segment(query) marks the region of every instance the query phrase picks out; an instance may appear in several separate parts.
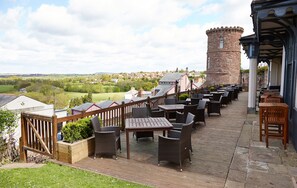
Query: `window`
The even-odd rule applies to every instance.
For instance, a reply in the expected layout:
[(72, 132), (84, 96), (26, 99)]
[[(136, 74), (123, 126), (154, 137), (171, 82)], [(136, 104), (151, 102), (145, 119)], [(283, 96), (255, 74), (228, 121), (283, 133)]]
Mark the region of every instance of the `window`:
[(219, 48), (221, 48), (221, 50), (224, 46), (224, 42), (222, 34), (220, 37), (219, 44)]
[(207, 69), (211, 68), (210, 67), (210, 57), (208, 57), (207, 62)]

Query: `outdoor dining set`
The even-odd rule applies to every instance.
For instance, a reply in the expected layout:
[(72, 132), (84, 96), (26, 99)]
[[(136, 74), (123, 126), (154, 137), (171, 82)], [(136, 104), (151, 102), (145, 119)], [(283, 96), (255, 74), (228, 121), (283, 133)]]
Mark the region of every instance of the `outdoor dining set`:
[[(168, 98), (164, 99), (164, 103), (160, 104), (156, 107), (149, 103), (146, 103), (145, 106), (132, 107), (131, 118), (125, 118), (125, 125), (127, 158), (130, 159), (130, 142), (133, 141), (129, 138), (131, 132), (135, 138), (135, 142), (145, 137), (152, 138), (154, 141), (154, 131), (162, 131), (163, 135), (158, 135), (158, 152), (157, 156), (158, 166), (163, 161), (179, 164), (180, 171), (182, 171), (182, 165), (184, 160), (188, 158), (191, 162), (191, 154), (193, 150), (191, 138), (192, 130), (194, 130), (201, 124), (206, 126), (205, 115), (211, 116), (216, 115), (221, 116), (221, 108), (227, 106), (232, 103), (232, 100), (238, 100), (239, 87), (228, 87), (224, 88), (220, 88), (219, 90), (205, 93), (191, 93), (190, 97), (185, 100), (178, 100), (175, 98)], [(116, 127), (101, 127), (100, 122), (97, 116), (92, 118), (93, 127), (95, 134), (95, 150), (94, 159), (97, 154), (108, 154), (117, 156), (117, 150), (121, 150), (120, 130)]]
[(260, 141), (262, 141), (264, 136), (266, 145), (267, 148), (269, 144), (269, 138), (277, 138), (281, 139), (285, 149), (287, 148), (287, 144), (289, 140), (288, 133), (288, 105), (285, 103), (283, 103), (283, 99), (278, 90), (272, 89), (274, 90), (265, 89), (260, 92), (259, 99), (260, 100), (259, 107), (259, 135)]

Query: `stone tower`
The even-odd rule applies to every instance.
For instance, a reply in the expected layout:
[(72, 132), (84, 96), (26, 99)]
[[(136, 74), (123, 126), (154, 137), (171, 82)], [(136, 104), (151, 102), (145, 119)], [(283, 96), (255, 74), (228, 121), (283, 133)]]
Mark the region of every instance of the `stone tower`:
[(222, 27), (220, 28), (213, 28), (206, 31), (208, 38), (207, 62), (207, 66), (206, 73), (207, 74), (206, 81), (206, 85), (231, 84), (240, 84), (240, 75), (241, 53), (241, 47), (239, 43), (239, 39), (241, 38), (241, 34), (243, 33), (244, 29), (240, 27)]

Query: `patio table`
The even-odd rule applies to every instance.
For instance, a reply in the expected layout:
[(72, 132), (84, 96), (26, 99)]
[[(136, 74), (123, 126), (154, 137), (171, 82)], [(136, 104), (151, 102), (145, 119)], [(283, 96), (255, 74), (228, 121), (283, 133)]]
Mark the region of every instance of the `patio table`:
[(178, 111), (182, 111), (184, 110), (184, 106), (186, 105), (183, 104), (172, 104), (168, 105), (158, 105), (159, 108), (165, 111), (166, 117), (168, 120), (169, 118), (169, 113)]
[(213, 97), (213, 94), (203, 94), (203, 98), (208, 98)]
[(129, 132), (140, 131), (163, 131), (163, 135), (165, 136), (165, 132), (167, 129), (167, 131), (173, 128), (172, 124), (164, 117), (160, 117), (156, 118), (148, 117), (150, 118), (127, 118), (125, 121), (126, 139), (127, 155), (127, 159), (130, 159), (130, 151), (129, 136)]

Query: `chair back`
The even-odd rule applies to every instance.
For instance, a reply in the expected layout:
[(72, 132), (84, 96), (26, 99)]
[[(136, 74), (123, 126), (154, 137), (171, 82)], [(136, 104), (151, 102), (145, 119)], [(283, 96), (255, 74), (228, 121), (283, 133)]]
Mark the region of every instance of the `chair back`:
[(218, 102), (221, 103), (222, 97), (223, 97), (222, 94), (219, 98)]
[(282, 98), (278, 97), (276, 97), (270, 96), (272, 97), (268, 97), (264, 99), (264, 102), (269, 103), (281, 103), (282, 102)]
[(176, 104), (176, 99), (174, 98), (166, 98), (165, 100), (164, 98), (164, 103), (167, 104)]
[(147, 107), (136, 107), (132, 108), (132, 117), (135, 118), (147, 118), (148, 116), (148, 112)]
[(198, 105), (198, 109), (205, 109), (206, 105), (206, 101), (204, 100), (200, 100)]
[(189, 112), (187, 115), (186, 122), (185, 123), (187, 124), (193, 121), (194, 121), (195, 117), (195, 115)]
[(199, 104), (200, 99), (198, 98), (191, 98), (191, 103), (192, 105), (197, 104)]
[(229, 93), (228, 91), (225, 91), (223, 95), (224, 97), (228, 97)]
[(184, 108), (184, 117), (187, 117), (187, 115), (189, 112), (193, 114), (195, 114), (197, 109), (198, 104), (197, 106), (197, 104), (193, 105), (185, 105)]
[(191, 121), (191, 122), (187, 124), (183, 124), (181, 131), (180, 138), (181, 144), (183, 147), (188, 145), (188, 141), (190, 137), (191, 138), (192, 129), (194, 122), (195, 121)]
[(286, 107), (277, 106), (273, 106), (273, 107), (266, 108), (263, 114), (265, 123), (269, 124), (282, 125), (286, 124), (288, 120), (288, 108)]
[(213, 96), (213, 100), (215, 101), (219, 101), (220, 97), (222, 94), (218, 93), (214, 93)]
[(99, 117), (98, 116), (94, 116), (91, 120), (94, 132), (99, 132), (101, 129), (101, 125), (99, 119)]

